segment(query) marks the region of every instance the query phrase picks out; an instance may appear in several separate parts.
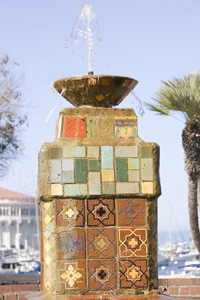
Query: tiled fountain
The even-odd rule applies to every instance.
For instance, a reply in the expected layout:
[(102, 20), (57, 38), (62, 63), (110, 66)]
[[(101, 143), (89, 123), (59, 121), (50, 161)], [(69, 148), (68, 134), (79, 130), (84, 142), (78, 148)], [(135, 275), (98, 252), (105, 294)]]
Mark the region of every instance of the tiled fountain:
[(99, 299), (105, 295), (106, 299), (119, 299), (116, 297), (126, 297), (121, 299), (134, 299), (133, 294), (150, 295), (158, 286), (157, 261), (157, 199), (160, 194), (159, 169), (159, 146), (154, 143), (146, 143), (138, 137), (137, 117), (133, 109), (126, 109), (112, 108), (120, 103), (124, 98), (136, 85), (137, 81), (131, 78), (115, 76), (96, 76), (92, 75), (81, 77), (76, 77), (59, 80), (54, 83), (54, 88), (76, 107), (61, 110), (56, 129), (56, 138), (54, 143), (44, 143), (41, 149), (39, 157), (39, 172), (38, 197), (41, 207), (42, 282), (43, 290), (42, 299), (67, 299), (74, 295), (87, 299)]

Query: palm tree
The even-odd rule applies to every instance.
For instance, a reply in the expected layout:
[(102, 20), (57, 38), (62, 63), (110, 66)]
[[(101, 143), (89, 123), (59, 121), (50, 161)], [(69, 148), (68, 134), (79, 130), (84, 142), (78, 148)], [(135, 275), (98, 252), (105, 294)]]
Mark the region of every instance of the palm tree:
[(183, 117), (186, 125), (183, 130), (182, 135), (182, 143), (185, 155), (185, 169), (188, 174), (189, 191), (188, 192), (188, 200), (189, 216), (191, 231), (194, 243), (200, 254), (200, 235), (198, 217), (198, 206), (200, 206), (198, 202), (198, 180), (200, 176), (200, 74), (196, 72), (181, 79), (174, 78), (173, 80), (166, 82), (164, 80), (162, 86), (153, 99), (157, 104), (154, 105), (146, 103), (150, 110), (154, 111), (162, 115), (172, 115), (177, 112)]

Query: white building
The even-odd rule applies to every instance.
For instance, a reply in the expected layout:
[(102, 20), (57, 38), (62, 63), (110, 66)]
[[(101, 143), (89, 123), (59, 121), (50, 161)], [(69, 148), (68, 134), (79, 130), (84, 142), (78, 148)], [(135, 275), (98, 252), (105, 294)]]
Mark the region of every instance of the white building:
[(35, 249), (39, 249), (39, 214), (38, 205), (34, 197), (0, 188), (0, 247), (4, 247), (9, 248), (15, 246), (16, 250), (23, 249), (27, 249), (30, 247)]

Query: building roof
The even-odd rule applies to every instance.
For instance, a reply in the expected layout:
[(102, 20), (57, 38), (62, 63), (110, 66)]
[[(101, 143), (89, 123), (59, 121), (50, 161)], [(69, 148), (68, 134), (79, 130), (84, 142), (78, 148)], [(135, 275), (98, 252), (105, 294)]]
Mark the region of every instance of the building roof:
[(0, 199), (34, 199), (34, 197), (20, 193), (12, 191), (6, 189), (0, 188)]

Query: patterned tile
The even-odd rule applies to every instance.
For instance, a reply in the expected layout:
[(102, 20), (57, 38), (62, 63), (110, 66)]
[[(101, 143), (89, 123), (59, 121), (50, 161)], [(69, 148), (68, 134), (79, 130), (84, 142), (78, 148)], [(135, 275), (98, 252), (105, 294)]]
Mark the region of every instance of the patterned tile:
[(57, 259), (76, 259), (74, 258), (81, 259), (85, 259), (85, 233), (84, 229), (73, 229), (75, 230), (61, 232), (57, 234), (56, 240), (57, 246)]
[(120, 288), (126, 288), (139, 289), (137, 288), (147, 289), (148, 287), (148, 279), (147, 260), (145, 259), (136, 259), (132, 260), (130, 259), (128, 260), (123, 260), (119, 261), (120, 275)]
[(133, 138), (137, 136), (137, 120), (136, 118), (128, 117), (116, 117), (115, 120), (115, 137), (118, 138), (129, 138), (127, 139)]
[(56, 279), (57, 286), (56, 288), (57, 292), (64, 292), (68, 290), (77, 290), (81, 291), (86, 289), (85, 267), (85, 262), (84, 260), (74, 261), (70, 261), (60, 260), (58, 261), (57, 262), (57, 281)]
[(87, 201), (87, 222), (88, 226), (115, 226), (115, 203), (113, 199), (90, 199), (88, 200)]
[(145, 199), (119, 199), (118, 202), (119, 215), (118, 218), (119, 218), (118, 222), (119, 226), (138, 226), (136, 225), (145, 226), (146, 224), (146, 216), (145, 203)]
[(89, 259), (94, 258), (109, 258), (113, 257), (114, 258), (116, 254), (116, 236), (115, 229), (102, 229), (104, 230), (98, 229), (88, 229), (87, 232), (87, 244), (88, 257)]
[(147, 255), (147, 232), (146, 228), (123, 228), (119, 229), (119, 256), (122, 257), (146, 257)]
[(67, 200), (57, 200), (57, 211), (56, 222), (57, 226), (68, 226), (83, 227), (85, 218), (84, 215), (84, 200), (81, 200), (69, 199)]
[(64, 123), (63, 136), (66, 138), (85, 138), (86, 136), (86, 121), (85, 117), (81, 117), (72, 116), (68, 117), (64, 117)]
[(88, 284), (89, 290), (97, 290), (116, 289), (117, 287), (116, 264), (117, 263), (113, 260), (103, 260), (105, 261), (98, 260), (94, 260), (92, 261), (88, 261)]

